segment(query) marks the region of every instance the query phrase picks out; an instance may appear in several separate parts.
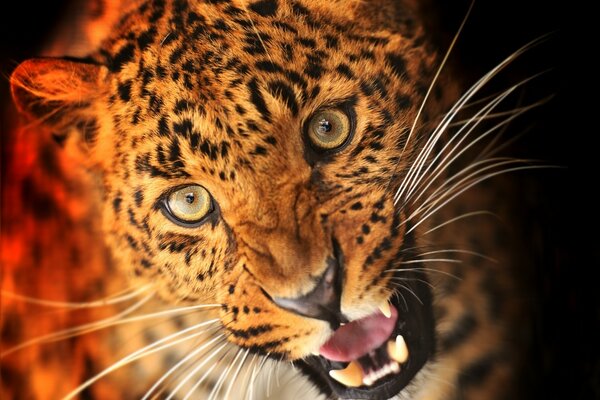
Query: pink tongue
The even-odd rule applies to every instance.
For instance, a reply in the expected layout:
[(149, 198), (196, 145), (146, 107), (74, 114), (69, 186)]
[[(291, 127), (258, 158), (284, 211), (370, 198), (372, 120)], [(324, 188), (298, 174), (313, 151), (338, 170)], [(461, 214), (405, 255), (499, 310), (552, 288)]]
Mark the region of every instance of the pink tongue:
[(393, 331), (397, 320), (397, 312), (395, 307), (391, 307), (391, 317), (387, 318), (379, 311), (362, 319), (350, 322), (336, 330), (334, 334), (320, 349), (320, 355), (332, 361), (340, 361), (344, 362), (354, 360), (381, 346), (389, 338)]

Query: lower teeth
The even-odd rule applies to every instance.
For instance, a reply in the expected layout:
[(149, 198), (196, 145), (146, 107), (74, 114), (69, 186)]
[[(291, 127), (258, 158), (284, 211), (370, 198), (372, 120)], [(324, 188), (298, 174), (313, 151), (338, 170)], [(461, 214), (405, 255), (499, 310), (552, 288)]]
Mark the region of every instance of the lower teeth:
[(400, 371), (400, 364), (405, 363), (408, 359), (409, 353), (404, 338), (399, 334), (394, 341), (390, 340), (386, 345), (387, 355), (391, 361), (376, 370), (372, 370), (365, 375), (359, 362), (355, 360), (350, 362), (347, 367), (341, 370), (331, 370), (329, 373), (332, 378), (338, 382), (348, 387), (370, 386), (377, 381), (386, 376)]

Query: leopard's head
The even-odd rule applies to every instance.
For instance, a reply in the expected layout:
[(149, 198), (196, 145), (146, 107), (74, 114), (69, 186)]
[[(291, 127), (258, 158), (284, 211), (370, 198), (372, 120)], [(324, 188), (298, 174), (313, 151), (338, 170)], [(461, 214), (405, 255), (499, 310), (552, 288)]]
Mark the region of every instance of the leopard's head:
[(223, 334), (237, 346), (298, 364), (324, 392), (347, 398), (384, 399), (401, 392), (434, 354), (434, 321), (428, 277), (416, 264), (399, 264), (413, 259), (420, 244), (419, 228), (410, 223), (411, 206), (400, 207), (395, 197), (416, 155), (413, 125), (431, 79), (436, 57), (428, 47), (414, 9), (400, 1), (294, 1), (282, 0), (185, 2), (155, 0), (143, 2), (123, 18), (99, 51), (85, 60), (61, 59), (36, 59), (23, 62), (12, 75), (13, 93), (19, 108), (44, 122), (57, 133), (79, 141), (91, 168), (98, 173), (103, 191), (101, 224), (116, 260), (136, 284), (152, 284), (166, 302), (182, 304), (218, 303)]

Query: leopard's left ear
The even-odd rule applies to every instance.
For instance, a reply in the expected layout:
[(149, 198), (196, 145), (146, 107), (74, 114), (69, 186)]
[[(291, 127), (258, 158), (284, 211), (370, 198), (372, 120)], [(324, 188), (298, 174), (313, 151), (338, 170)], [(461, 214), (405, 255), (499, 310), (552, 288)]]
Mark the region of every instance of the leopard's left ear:
[(93, 118), (95, 101), (103, 94), (106, 86), (104, 82), (108, 72), (107, 68), (93, 63), (67, 59), (47, 58), (25, 60), (12, 73), (10, 80), (13, 99), (18, 109), (42, 124), (47, 126), (55, 132), (65, 132), (72, 128), (83, 124)]

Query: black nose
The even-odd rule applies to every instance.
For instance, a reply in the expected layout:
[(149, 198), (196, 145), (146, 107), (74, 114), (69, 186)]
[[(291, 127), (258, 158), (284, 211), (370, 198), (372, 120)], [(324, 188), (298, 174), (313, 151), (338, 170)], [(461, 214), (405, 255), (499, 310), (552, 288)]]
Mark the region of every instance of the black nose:
[(314, 289), (310, 292), (300, 297), (294, 298), (271, 298), (277, 305), (288, 310), (307, 317), (323, 320), (329, 322), (333, 330), (338, 328), (341, 323), (349, 322), (343, 315), (340, 308), (343, 274), (343, 255), (337, 241), (333, 240), (333, 248), (334, 256), (327, 259), (327, 267), (324, 273), (319, 279)]

